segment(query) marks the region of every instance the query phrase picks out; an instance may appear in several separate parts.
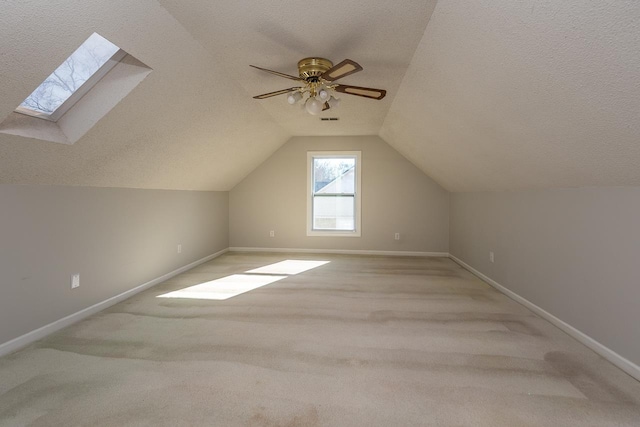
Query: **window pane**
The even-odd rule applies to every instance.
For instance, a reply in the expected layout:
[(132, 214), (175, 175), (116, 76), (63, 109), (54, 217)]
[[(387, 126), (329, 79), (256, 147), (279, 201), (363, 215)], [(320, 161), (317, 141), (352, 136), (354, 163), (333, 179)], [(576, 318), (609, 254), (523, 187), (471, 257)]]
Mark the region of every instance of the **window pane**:
[(314, 158), (314, 188), (315, 193), (322, 194), (355, 194), (355, 158)]
[(351, 196), (325, 196), (321, 197), (314, 197), (313, 204), (313, 229), (318, 230), (338, 230), (355, 231), (354, 217), (355, 209), (355, 197)]
[(94, 33), (41, 84), (20, 106), (40, 113), (51, 114), (59, 107), (85, 82), (117, 52), (119, 48), (99, 35)]

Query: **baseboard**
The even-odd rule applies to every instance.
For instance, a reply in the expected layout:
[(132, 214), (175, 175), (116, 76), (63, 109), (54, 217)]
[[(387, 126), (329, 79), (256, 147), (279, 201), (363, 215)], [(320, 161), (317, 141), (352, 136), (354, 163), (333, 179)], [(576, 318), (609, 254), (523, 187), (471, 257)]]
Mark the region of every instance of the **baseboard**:
[(514, 292), (508, 289), (453, 255), (442, 252), (379, 251), (353, 250), (304, 249), (288, 248), (264, 248), (230, 247), (193, 262), (143, 284), (96, 304), (37, 329), (0, 345), (0, 357), (20, 349), (59, 330), (101, 311), (147, 289), (199, 265), (220, 256), (228, 251), (241, 252), (312, 253), (343, 254), (374, 255), (430, 257), (448, 257), (499, 291), (532, 311), (559, 328), (609, 361), (636, 379), (640, 380), (640, 367), (572, 326)]
[(636, 379), (640, 381), (640, 367), (597, 341), (574, 327), (565, 322), (533, 303), (508, 289), (453, 255), (448, 255), (452, 260), (505, 295), (524, 306), (562, 330), (624, 371)]
[(353, 250), (331, 249), (311, 249), (289, 248), (270, 248), (248, 247), (231, 247), (228, 249), (232, 252), (261, 252), (284, 253), (307, 253), (330, 254), (342, 254), (365, 255), (401, 256), (422, 257), (447, 257), (450, 255), (446, 252), (429, 252), (407, 251), (388, 251), (366, 250)]
[(0, 345), (0, 357), (20, 349), (59, 330), (131, 297), (136, 294), (165, 281), (175, 276), (201, 264), (211, 260), (229, 251), (227, 248), (213, 254), (193, 262), (136, 287), (96, 304), (25, 334)]

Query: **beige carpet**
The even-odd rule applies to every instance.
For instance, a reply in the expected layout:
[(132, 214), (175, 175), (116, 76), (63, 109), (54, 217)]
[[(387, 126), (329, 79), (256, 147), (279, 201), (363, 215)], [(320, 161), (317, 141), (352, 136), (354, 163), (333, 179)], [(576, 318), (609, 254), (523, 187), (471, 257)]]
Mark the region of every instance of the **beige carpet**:
[[(396, 258), (325, 255), (238, 254), (233, 252), (194, 269), (0, 360), (0, 426), (132, 426), (401, 426), (424, 425), (511, 426), (640, 425), (640, 383), (543, 320), (496, 291), (448, 259)], [(324, 260), (330, 263), (298, 274), (283, 274), (284, 279), (225, 300), (157, 298), (169, 292), (288, 259)], [(198, 294), (215, 298), (216, 283)]]

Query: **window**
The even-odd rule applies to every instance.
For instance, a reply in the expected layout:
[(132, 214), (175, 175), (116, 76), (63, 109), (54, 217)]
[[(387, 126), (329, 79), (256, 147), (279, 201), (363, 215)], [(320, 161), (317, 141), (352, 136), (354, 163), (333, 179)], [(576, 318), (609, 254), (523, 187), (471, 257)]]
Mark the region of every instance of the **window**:
[(55, 122), (75, 104), (93, 86), (126, 55), (118, 47), (96, 33), (94, 33), (74, 52), (43, 82), (27, 97), (15, 111), (19, 113), (49, 120)]
[(360, 236), (361, 231), (360, 220), (360, 183), (360, 152), (308, 152), (308, 206), (307, 213), (308, 219), (307, 236)]

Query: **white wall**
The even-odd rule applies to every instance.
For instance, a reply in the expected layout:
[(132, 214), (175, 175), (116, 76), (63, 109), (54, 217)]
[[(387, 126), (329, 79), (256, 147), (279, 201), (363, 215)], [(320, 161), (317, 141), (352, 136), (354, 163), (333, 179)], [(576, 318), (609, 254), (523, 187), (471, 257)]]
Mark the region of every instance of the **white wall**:
[[(640, 308), (640, 187), (591, 188), (489, 193), (451, 193), (451, 253), (487, 276), (574, 327), (636, 364), (640, 364)], [(489, 251), (495, 251), (495, 263), (489, 262)]]
[[(449, 193), (432, 180), (377, 136), (352, 136), (348, 137), (294, 137), (235, 187), (230, 191), (230, 238), (232, 247), (330, 249), (436, 252), (448, 252)], [(362, 195), (362, 237), (310, 237), (306, 235), (307, 197), (307, 151), (361, 151)], [(393, 235), (398, 231), (401, 235), (401, 241), (395, 241)], [(275, 230), (275, 238), (269, 238), (269, 230)]]
[[(0, 185), (0, 344), (114, 296), (228, 247), (228, 192), (206, 192), (41, 186)], [(70, 287), (70, 276), (79, 272), (81, 286), (73, 291)], [(177, 244), (182, 244), (182, 253), (177, 253)]]

